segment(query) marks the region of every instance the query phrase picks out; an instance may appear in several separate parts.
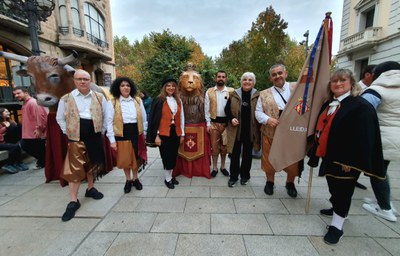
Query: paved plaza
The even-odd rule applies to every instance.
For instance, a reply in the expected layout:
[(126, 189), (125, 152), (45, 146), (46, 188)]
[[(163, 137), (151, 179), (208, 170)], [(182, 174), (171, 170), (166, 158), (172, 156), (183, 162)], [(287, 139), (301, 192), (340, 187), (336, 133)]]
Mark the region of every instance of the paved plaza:
[[(238, 185), (232, 189), (227, 186), (228, 178), (219, 173), (215, 179), (176, 177), (180, 183), (173, 191), (164, 186), (162, 165), (157, 148), (148, 148), (149, 162), (145, 170), (140, 173), (140, 179), (144, 187), (142, 191), (133, 190), (128, 194), (124, 194), (123, 189), (125, 178), (122, 170), (116, 169), (96, 183), (96, 187), (105, 195), (103, 199), (98, 201), (84, 197), (85, 183), (81, 188), (79, 195), (81, 206), (74, 219), (68, 222), (62, 222), (61, 217), (69, 200), (68, 189), (60, 187), (58, 181), (46, 184), (43, 170), (31, 170), (14, 174), (0, 174), (0, 255), (14, 256), (27, 255), (75, 255), (147, 255), (188, 255), (192, 256), (201, 255), (297, 255), (400, 255), (400, 222), (392, 223), (373, 216), (362, 209), (362, 198), (373, 196), (368, 177), (361, 176), (360, 182), (368, 187), (366, 191), (356, 188), (349, 216), (344, 225), (344, 236), (337, 246), (329, 246), (324, 243), (322, 237), (326, 232), (326, 225), (330, 223), (330, 218), (319, 215), (319, 209), (330, 207), (328, 190), (325, 178), (317, 177), (315, 170), (312, 185), (311, 204), (309, 214), (305, 214), (305, 208), (309, 170), (307, 166), (300, 181), (296, 186), (299, 194), (297, 199), (290, 198), (285, 192), (285, 173), (278, 173), (275, 182), (275, 192), (273, 196), (267, 196), (264, 192), (265, 178), (260, 166), (260, 159), (254, 159), (250, 182), (247, 186)], [(389, 173), (394, 206), (400, 210), (400, 163), (391, 163)], [(34, 166), (33, 159), (27, 158), (26, 162)]]

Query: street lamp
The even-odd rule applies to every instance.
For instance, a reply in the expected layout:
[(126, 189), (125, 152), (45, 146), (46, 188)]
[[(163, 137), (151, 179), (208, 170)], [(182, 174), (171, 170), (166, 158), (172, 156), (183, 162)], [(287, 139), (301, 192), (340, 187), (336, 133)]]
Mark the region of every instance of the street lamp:
[(14, 16), (26, 18), (28, 21), (28, 25), (33, 55), (39, 56), (41, 52), (39, 47), (38, 32), (39, 28), (40, 30), (39, 23), (41, 21), (46, 21), (51, 14), (54, 9), (55, 5), (54, 0), (1, 0), (0, 3), (2, 2), (10, 11), (14, 13)]
[(303, 35), (306, 39), (300, 42), (299, 44), (301, 45), (305, 45), (306, 57), (308, 56), (308, 50), (309, 52), (308, 44), (309, 34), (309, 30), (307, 30)]

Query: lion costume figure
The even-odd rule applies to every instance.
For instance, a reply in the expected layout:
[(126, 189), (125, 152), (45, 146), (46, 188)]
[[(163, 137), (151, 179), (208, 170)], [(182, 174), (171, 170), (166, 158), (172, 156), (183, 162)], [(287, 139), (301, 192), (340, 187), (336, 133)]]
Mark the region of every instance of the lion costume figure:
[(204, 99), (205, 99), (203, 83), (200, 74), (195, 71), (193, 64), (189, 63), (186, 67), (185, 71), (181, 74), (178, 85), (181, 95), (181, 99), (183, 103), (185, 120), (185, 138), (184, 143), (181, 144), (179, 149), (177, 163), (173, 174), (177, 176), (181, 174), (189, 178), (196, 176), (211, 178), (210, 173), (210, 143), (207, 132), (206, 127), (204, 105)]

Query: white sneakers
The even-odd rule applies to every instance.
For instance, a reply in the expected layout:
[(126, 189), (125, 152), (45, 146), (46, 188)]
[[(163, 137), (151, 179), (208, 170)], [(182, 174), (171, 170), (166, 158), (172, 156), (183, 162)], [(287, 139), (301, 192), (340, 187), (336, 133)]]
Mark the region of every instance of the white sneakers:
[[(365, 197), (364, 199), (363, 197), (363, 202), (367, 204), (377, 204), (377, 200), (372, 198)], [(394, 206), (392, 202), (390, 202), (391, 209), (393, 210), (394, 215), (399, 216), (400, 216), (399, 212), (397, 210)]]
[(397, 218), (394, 213), (393, 209), (388, 210), (384, 210), (380, 208), (378, 204), (373, 203), (369, 204), (368, 203), (364, 203), (362, 206), (364, 209), (373, 214), (387, 220), (392, 222), (396, 222), (397, 220)]

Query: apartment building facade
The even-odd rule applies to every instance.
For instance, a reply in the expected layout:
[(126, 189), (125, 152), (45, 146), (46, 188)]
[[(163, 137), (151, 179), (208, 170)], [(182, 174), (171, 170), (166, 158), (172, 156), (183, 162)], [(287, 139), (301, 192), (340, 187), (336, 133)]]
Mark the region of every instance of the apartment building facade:
[[(49, 2), (54, 2), (54, 9), (45, 22), (41, 22), (38, 26), (39, 44), (41, 55), (46, 55), (56, 57), (63, 57), (69, 55), (74, 50), (78, 52), (79, 56), (79, 63), (78, 68), (84, 69), (90, 73), (93, 81), (99, 85), (106, 86), (110, 84), (113, 77), (115, 77), (114, 58), (112, 28), (110, 8), (110, 0), (46, 0)], [(0, 0), (0, 50), (27, 56), (32, 56), (32, 50), (30, 36), (28, 26), (28, 20), (17, 10), (10, 9), (5, 0)], [(16, 86), (25, 86), (29, 87), (31, 84), (31, 78), (17, 76), (16, 72), (24, 67), (21, 63), (14, 61), (10, 61), (0, 57), (0, 105), (8, 106), (15, 103), (12, 94), (12, 88)]]
[(337, 56), (337, 66), (341, 68), (347, 68), (354, 71), (357, 79), (365, 67), (370, 64), (376, 64), (390, 60), (400, 62), (400, 0), (344, 0), (342, 19), (340, 44)]

